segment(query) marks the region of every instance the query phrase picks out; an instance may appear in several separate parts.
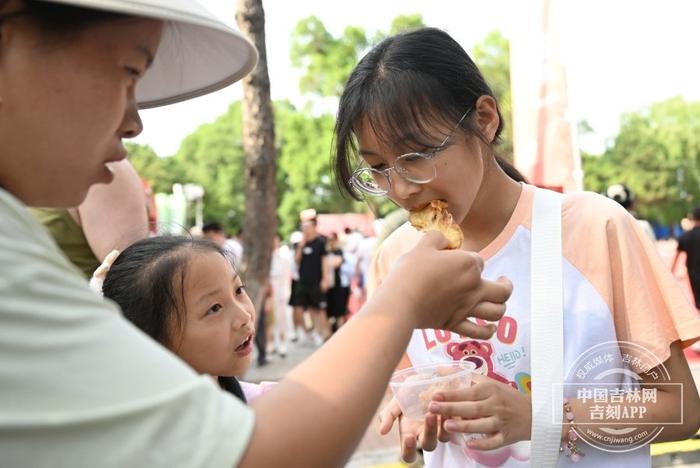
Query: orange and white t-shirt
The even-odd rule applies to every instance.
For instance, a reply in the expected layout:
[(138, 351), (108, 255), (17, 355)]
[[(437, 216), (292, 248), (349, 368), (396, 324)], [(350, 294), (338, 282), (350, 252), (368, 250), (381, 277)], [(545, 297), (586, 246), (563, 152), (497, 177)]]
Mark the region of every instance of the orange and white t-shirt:
[[(700, 336), (700, 318), (656, 251), (655, 247), (633, 217), (616, 202), (591, 192), (579, 192), (562, 195), (562, 260), (564, 296), (564, 374), (582, 354), (595, 345), (612, 341), (627, 341), (643, 346), (663, 362), (670, 356), (670, 344), (680, 339), (687, 346)], [(480, 365), (477, 371), (526, 393), (530, 393), (530, 305), (531, 217), (535, 187), (523, 183), (520, 198), (505, 228), (480, 254), (485, 262), (483, 277), (494, 280), (502, 275), (508, 277), (514, 285), (513, 293), (507, 303), (507, 312), (499, 322), (496, 334), (489, 341), (478, 341), (440, 330), (415, 330), (406, 353), (413, 365), (463, 359), (468, 354), (479, 359)], [(530, 442), (521, 442), (498, 450), (484, 452), (474, 451), (453, 443), (440, 444), (435, 451), (425, 453), (427, 466), (438, 467), (498, 466), (519, 467), (529, 466)], [(374, 259), (369, 277), (370, 292), (382, 281), (397, 258), (415, 246), (422, 234), (406, 223), (385, 240)], [(558, 466), (635, 467), (650, 466), (649, 447), (643, 447), (627, 453), (610, 453), (584, 445), (585, 458), (575, 465), (564, 455), (560, 456)]]

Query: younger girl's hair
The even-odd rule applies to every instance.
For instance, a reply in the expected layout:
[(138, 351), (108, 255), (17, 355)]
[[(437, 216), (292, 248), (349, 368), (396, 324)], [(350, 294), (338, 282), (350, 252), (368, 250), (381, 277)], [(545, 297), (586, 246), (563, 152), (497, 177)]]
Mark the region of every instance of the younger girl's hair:
[(120, 306), (125, 317), (158, 342), (166, 346), (170, 346), (170, 332), (182, 330), (185, 318), (183, 307), (185, 303), (184, 290), (177, 292), (176, 284), (184, 285), (187, 273), (187, 263), (192, 254), (204, 252), (215, 252), (230, 260), (221, 248), (211, 241), (183, 236), (160, 236), (141, 240), (126, 248), (115, 260), (105, 278), (103, 285), (103, 296), (114, 301)]
[[(475, 135), (490, 146), (498, 142), (503, 126), (502, 115), (497, 107), (500, 122), (492, 141), (487, 140), (470, 117), (479, 97), (486, 95), (495, 98), (494, 94), (475, 64), (461, 46), (445, 32), (434, 28), (424, 28), (386, 38), (361, 59), (351, 74), (340, 99), (335, 129), (335, 152), (333, 164), (337, 183), (342, 192), (360, 200), (359, 195), (349, 182), (357, 160), (356, 128), (365, 120), (382, 143), (390, 147), (403, 148), (408, 152), (434, 147), (434, 124), (441, 123), (450, 128), (469, 110), (467, 116), (460, 125), (463, 132)], [(496, 157), (497, 162), (511, 178), (524, 182), (524, 177), (511, 165), (500, 157)]]

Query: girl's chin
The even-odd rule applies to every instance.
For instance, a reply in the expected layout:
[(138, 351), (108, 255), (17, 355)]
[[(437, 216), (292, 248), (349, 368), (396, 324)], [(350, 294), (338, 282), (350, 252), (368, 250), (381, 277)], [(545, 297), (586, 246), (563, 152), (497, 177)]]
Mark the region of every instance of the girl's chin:
[(230, 375), (235, 376), (243, 376), (248, 370), (251, 366), (252, 360), (252, 355), (248, 353), (248, 355), (238, 360), (236, 364), (230, 371)]

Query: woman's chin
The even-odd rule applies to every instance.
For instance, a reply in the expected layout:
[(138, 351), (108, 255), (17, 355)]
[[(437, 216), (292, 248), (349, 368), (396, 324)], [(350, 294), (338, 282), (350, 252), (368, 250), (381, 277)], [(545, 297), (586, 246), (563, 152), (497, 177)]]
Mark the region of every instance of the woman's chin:
[[(83, 203), (87, 195), (89, 186), (79, 191), (75, 186), (70, 192), (59, 192), (57, 191), (48, 193), (21, 195), (14, 194), (27, 205), (32, 207), (53, 208), (73, 208), (78, 206)], [(64, 187), (66, 186), (57, 184), (55, 187)]]

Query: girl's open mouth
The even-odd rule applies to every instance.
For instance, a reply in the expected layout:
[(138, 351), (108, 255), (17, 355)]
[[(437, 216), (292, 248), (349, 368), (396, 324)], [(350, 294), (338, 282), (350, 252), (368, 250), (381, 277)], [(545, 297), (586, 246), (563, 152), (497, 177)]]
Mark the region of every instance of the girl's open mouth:
[(250, 335), (236, 348), (235, 349), (236, 352), (245, 352), (252, 348), (252, 341), (253, 335)]

